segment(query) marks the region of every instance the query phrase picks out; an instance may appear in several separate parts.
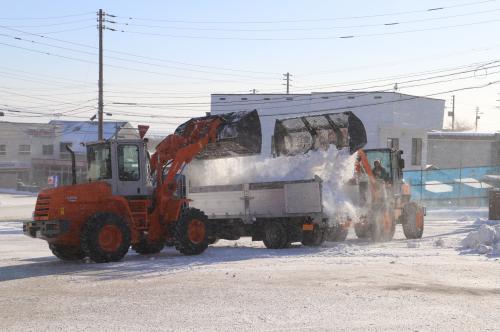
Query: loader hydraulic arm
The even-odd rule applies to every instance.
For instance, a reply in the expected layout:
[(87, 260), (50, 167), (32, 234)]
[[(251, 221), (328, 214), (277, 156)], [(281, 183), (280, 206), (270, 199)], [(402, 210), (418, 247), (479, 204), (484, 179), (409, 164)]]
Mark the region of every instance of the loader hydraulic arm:
[(374, 175), (368, 159), (363, 149), (360, 149), (357, 151), (360, 164), (361, 168), (362, 167), (366, 174), (370, 183), (370, 190), (372, 197), (376, 198), (380, 195), (379, 191), (376, 190), (377, 186), (377, 182)]
[[(160, 216), (165, 216), (168, 203), (176, 189), (175, 177), (177, 173), (211, 142), (215, 142), (217, 135), (217, 129), (223, 121), (217, 117), (192, 120), (185, 129), (182, 135), (176, 134), (171, 134), (158, 144), (156, 150), (151, 159), (151, 175), (156, 177), (155, 200), (155, 210), (160, 209), (158, 211)], [(168, 165), (169, 169), (164, 177), (164, 167)]]

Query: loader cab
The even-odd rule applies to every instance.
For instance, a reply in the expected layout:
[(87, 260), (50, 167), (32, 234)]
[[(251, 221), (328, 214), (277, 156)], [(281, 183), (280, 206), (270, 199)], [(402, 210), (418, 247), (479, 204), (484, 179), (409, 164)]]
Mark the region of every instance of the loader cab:
[(380, 149), (368, 149), (364, 150), (371, 167), (373, 166), (375, 160), (380, 160), (382, 167), (384, 167), (388, 174), (388, 179), (385, 180), (393, 184), (393, 185), (398, 183), (402, 181), (403, 175), (402, 171), (404, 167), (404, 160), (402, 157), (403, 152), (400, 150), (395, 150), (388, 148), (382, 148)]
[(136, 139), (134, 140), (110, 140), (87, 144), (88, 181), (104, 181), (111, 185), (113, 195), (130, 196), (141, 196), (148, 195), (152, 192), (152, 188), (148, 183), (147, 159), (146, 145), (143, 140)]

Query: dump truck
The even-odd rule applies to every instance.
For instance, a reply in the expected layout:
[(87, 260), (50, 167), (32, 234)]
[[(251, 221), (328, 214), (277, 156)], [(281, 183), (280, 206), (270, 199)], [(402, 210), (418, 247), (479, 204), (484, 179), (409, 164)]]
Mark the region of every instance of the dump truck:
[[(187, 197), (191, 200), (190, 205), (207, 213), (211, 244), (219, 239), (236, 240), (242, 237), (251, 237), (253, 241), (263, 241), (267, 248), (276, 249), (289, 247), (292, 242), (299, 242), (308, 246), (318, 246), (326, 240), (335, 241), (342, 241), (346, 238), (350, 222), (349, 218), (341, 215), (329, 216), (324, 211), (322, 195), (322, 179), (316, 176), (312, 179), (301, 179), (293, 181), (274, 181), (217, 185), (192, 185), (188, 178), (186, 187)], [(366, 144), (366, 133), (362, 123), (352, 112), (332, 113), (316, 115), (300, 116), (276, 121), (273, 139), (273, 155), (278, 156), (294, 156), (321, 149), (326, 150), (333, 144), (338, 149), (348, 148), (351, 154), (355, 152)]]
[(292, 242), (299, 242), (308, 246), (319, 246), (327, 237), (334, 241), (343, 241), (347, 234), (348, 220), (330, 219), (324, 210), (322, 203), (322, 181), (317, 175), (314, 179), (249, 183), (229, 185), (187, 186), (187, 195), (191, 201), (190, 205), (202, 210), (207, 214), (210, 231), (209, 243), (213, 243), (219, 239), (236, 240), (242, 237), (251, 237), (252, 241), (262, 241), (268, 249), (279, 249), (289, 247)]
[[(208, 246), (207, 216), (200, 210), (189, 206), (189, 201), (180, 194), (178, 178), (185, 166), (195, 158), (222, 158), (260, 153), (262, 136), (259, 117), (256, 111), (248, 112), (237, 112), (191, 119), (179, 127), (156, 146), (155, 153), (149, 157), (144, 138), (132, 140), (105, 140), (87, 144), (88, 182), (77, 184), (74, 170), (72, 185), (43, 190), (38, 195), (32, 221), (22, 224), (25, 235), (46, 240), (53, 254), (63, 260), (77, 260), (86, 257), (97, 263), (121, 260), (131, 247), (140, 255), (161, 252), (166, 242), (173, 243), (178, 251), (187, 255), (201, 254)], [(75, 168), (75, 158), (72, 152), (73, 171)]]

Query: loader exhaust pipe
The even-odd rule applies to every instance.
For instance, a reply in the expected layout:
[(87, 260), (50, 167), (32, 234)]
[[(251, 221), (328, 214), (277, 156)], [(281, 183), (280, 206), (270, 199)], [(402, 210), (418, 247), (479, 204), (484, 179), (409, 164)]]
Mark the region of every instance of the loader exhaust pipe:
[(351, 112), (345, 112), (341, 113), (327, 113), (276, 120), (273, 139), (274, 153), (277, 155), (285, 155), (289, 156), (308, 153), (308, 151), (321, 149), (326, 150), (333, 144), (339, 149), (349, 147), (350, 153), (353, 154), (359, 149), (365, 146), (367, 142), (366, 132), (363, 124), (360, 119)]
[(76, 178), (76, 162), (75, 155), (74, 151), (70, 148), (68, 144), (66, 144), (65, 147), (67, 151), (71, 154), (71, 160), (72, 166), (71, 164), (72, 170), (71, 168), (72, 174), (72, 184), (74, 185), (77, 183)]

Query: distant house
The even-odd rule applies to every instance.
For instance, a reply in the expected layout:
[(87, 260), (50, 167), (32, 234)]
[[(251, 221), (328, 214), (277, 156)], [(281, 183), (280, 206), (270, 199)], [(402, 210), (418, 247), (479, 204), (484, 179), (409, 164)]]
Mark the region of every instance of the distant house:
[[(75, 151), (76, 157), (77, 177), (80, 182), (85, 181), (86, 173), (85, 143), (97, 140), (97, 122), (65, 121), (51, 121), (47, 124), (39, 123), (24, 123), (0, 122), (0, 188), (16, 188), (18, 181), (43, 187), (47, 185), (49, 176), (57, 179), (58, 185), (71, 183), (71, 158), (65, 147), (69, 146)], [(138, 138), (137, 130), (128, 122), (105, 122), (103, 128), (104, 138)]]
[(500, 166), (500, 132), (493, 133), (475, 132), (460, 132), (438, 131), (433, 131), (428, 133), (428, 142), (427, 146), (428, 164), (438, 168), (457, 168), (470, 167), (493, 166)]
[(427, 164), (426, 141), (428, 131), (442, 129), (444, 116), (444, 100), (415, 96), (393, 92), (315, 92), (308, 94), (211, 94), (211, 113), (216, 114), (245, 110), (250, 111), (256, 109), (261, 117), (261, 123), (263, 136), (262, 153), (271, 155), (271, 138), (273, 134), (276, 119), (288, 118), (305, 114), (319, 114), (327, 112), (340, 112), (351, 111), (361, 119), (366, 129), (368, 142), (366, 148), (382, 148), (388, 146), (403, 149), (406, 169), (419, 169)]

